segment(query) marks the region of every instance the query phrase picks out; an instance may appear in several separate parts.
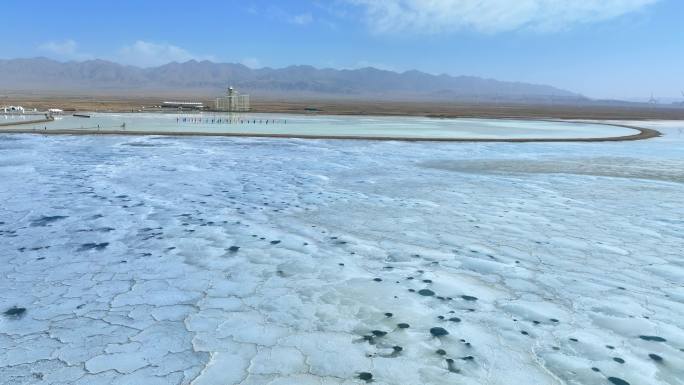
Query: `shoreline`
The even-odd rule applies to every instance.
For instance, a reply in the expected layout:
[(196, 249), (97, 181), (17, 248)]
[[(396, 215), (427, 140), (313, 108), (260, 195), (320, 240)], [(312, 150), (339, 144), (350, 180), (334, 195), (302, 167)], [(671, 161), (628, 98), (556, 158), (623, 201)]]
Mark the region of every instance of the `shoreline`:
[[(435, 118), (477, 118), (552, 119), (623, 120), (635, 121), (642, 120), (684, 120), (684, 107), (665, 106), (600, 104), (540, 103), (532, 101), (528, 102), (424, 101), (359, 99), (359, 100), (329, 97), (323, 97), (314, 99), (296, 98), (289, 100), (264, 96), (263, 98), (253, 98), (250, 113), (347, 115), (406, 116), (417, 116)], [(21, 94), (15, 94), (10, 100), (27, 108), (35, 108), (46, 111), (50, 108), (60, 108), (66, 113), (77, 113), (86, 111), (97, 112), (135, 113), (140, 112), (162, 112), (158, 105), (170, 95), (127, 96), (101, 95), (56, 95), (44, 96)], [(203, 103), (207, 106), (213, 106), (213, 97), (184, 95), (184, 98)]]
[[(0, 125), (0, 134), (76, 135), (105, 135), (110, 136), (114, 135), (125, 136), (168, 136), (191, 137), (235, 137), (258, 138), (303, 139), (330, 140), (357, 140), (380, 141), (427, 142), (504, 142), (517, 143), (570, 142), (611, 142), (644, 140), (662, 136), (662, 133), (656, 130), (635, 126), (602, 122), (591, 122), (597, 124), (626, 128), (638, 131), (636, 134), (613, 137), (580, 138), (454, 138), (404, 137), (378, 136), (314, 135), (288, 134), (231, 133), (211, 132), (184, 132), (162, 131), (136, 131), (114, 130), (72, 129), (56, 129), (52, 130), (28, 129), (23, 128), (15, 129), (1, 128), (20, 124)], [(48, 120), (24, 122), (19, 123), (24, 125), (34, 123), (51, 122)], [(569, 121), (545, 119), (535, 119), (568, 123), (584, 123)]]
[(6, 127), (19, 125), (23, 125), (34, 124), (51, 122), (55, 119), (53, 118), (45, 118), (41, 119), (33, 120), (28, 120), (13, 122), (4, 122), (0, 123), (0, 127)]

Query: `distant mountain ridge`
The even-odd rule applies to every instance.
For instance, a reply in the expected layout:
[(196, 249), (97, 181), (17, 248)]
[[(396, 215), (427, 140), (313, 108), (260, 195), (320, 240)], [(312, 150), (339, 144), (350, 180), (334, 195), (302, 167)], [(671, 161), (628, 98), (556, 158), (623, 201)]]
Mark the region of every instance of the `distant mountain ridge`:
[(0, 90), (12, 91), (93, 93), (119, 95), (140, 95), (145, 93), (186, 94), (211, 96), (222, 92), (229, 84), (242, 91), (259, 95), (300, 96), (325, 95), (343, 97), (365, 97), (387, 99), (404, 99), (465, 100), (479, 99), (498, 100), (585, 100), (582, 95), (550, 86), (515, 82), (508, 82), (469, 76), (433, 75), (413, 70), (400, 73), (370, 67), (350, 70), (320, 69), (304, 65), (292, 66), (279, 69), (268, 68), (252, 69), (240, 64), (203, 61), (174, 62), (153, 68), (140, 68), (98, 59), (79, 62), (62, 62), (41, 57), (37, 58), (0, 60)]

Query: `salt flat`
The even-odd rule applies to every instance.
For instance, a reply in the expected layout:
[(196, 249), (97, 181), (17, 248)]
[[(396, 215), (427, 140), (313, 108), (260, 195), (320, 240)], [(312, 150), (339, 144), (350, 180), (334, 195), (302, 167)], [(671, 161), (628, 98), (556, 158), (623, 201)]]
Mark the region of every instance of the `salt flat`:
[(423, 143), (280, 139), (0, 135), (0, 384), (364, 384), (668, 384), (684, 384), (684, 122), (638, 122), (664, 132), (664, 137), (638, 142), (578, 143)]
[(43, 121), (22, 126), (10, 126), (5, 130), (34, 130), (48, 133), (66, 130), (73, 132), (123, 132), (143, 134), (182, 134), (255, 135), (282, 135), (298, 137), (337, 136), (341, 137), (410, 139), (415, 138), (438, 139), (474, 139), (485, 140), (591, 138), (623, 137), (638, 134), (637, 130), (627, 127), (595, 123), (588, 121), (548, 121), (517, 119), (449, 119), (403, 116), (340, 116), (309, 114), (274, 114), (264, 113), (234, 114), (209, 112), (180, 114), (170, 113), (86, 113), (90, 118), (71, 116), (59, 116), (52, 122)]

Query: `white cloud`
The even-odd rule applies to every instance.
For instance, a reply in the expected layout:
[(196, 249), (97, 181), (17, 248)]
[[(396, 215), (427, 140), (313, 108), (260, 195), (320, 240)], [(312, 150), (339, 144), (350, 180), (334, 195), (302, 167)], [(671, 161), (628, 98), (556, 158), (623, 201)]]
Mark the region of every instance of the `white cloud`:
[(307, 25), (312, 23), (316, 20), (311, 12), (295, 13), (285, 10), (278, 6), (270, 6), (262, 13), (267, 17), (278, 21), (301, 26)]
[(309, 24), (313, 21), (313, 17), (312, 14), (307, 12), (302, 14), (297, 15), (290, 17), (289, 21), (294, 24), (300, 25), (304, 25)]
[(345, 0), (364, 9), (366, 21), (375, 32), (382, 33), (408, 32), (429, 34), (467, 30), (473, 30), (484, 33), (493, 33), (524, 29), (543, 31), (555, 31), (565, 29), (578, 24), (598, 22), (615, 18), (639, 10), (661, 0)]
[(74, 60), (85, 60), (91, 58), (92, 55), (80, 52), (78, 49), (78, 44), (73, 40), (69, 39), (62, 41), (53, 41), (47, 42), (38, 46), (39, 50), (44, 52), (59, 59)]
[(162, 65), (173, 61), (180, 62), (184, 62), (190, 60), (214, 60), (212, 56), (208, 55), (196, 55), (180, 47), (174, 45), (163, 43), (156, 43), (139, 40), (131, 45), (124, 46), (119, 52), (116, 61), (126, 64), (134, 65), (142, 67), (149, 67)]

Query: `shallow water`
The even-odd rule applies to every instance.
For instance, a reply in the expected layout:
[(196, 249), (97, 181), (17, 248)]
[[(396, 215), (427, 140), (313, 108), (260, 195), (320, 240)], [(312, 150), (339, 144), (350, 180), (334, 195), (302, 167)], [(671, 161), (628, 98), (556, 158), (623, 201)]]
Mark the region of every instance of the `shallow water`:
[(174, 132), (305, 135), (416, 138), (468, 138), (491, 139), (520, 138), (583, 138), (625, 136), (636, 134), (636, 130), (620, 127), (587, 123), (571, 123), (524, 120), (474, 119), (441, 119), (417, 117), (328, 116), (308, 115), (246, 114), (234, 115), (209, 113), (197, 114), (150, 113), (122, 114), (93, 113), (90, 118), (84, 118), (65, 116), (51, 123), (37, 125), (36, 128), (59, 129), (98, 129), (161, 132)]
[(684, 271), (681, 251), (684, 243), (683, 122), (640, 123), (663, 131), (664, 137), (638, 142), (582, 143), (427, 143), (202, 137), (116, 137), (0, 135), (0, 384), (366, 384), (418, 385), (423, 384), (681, 384), (684, 377)]

